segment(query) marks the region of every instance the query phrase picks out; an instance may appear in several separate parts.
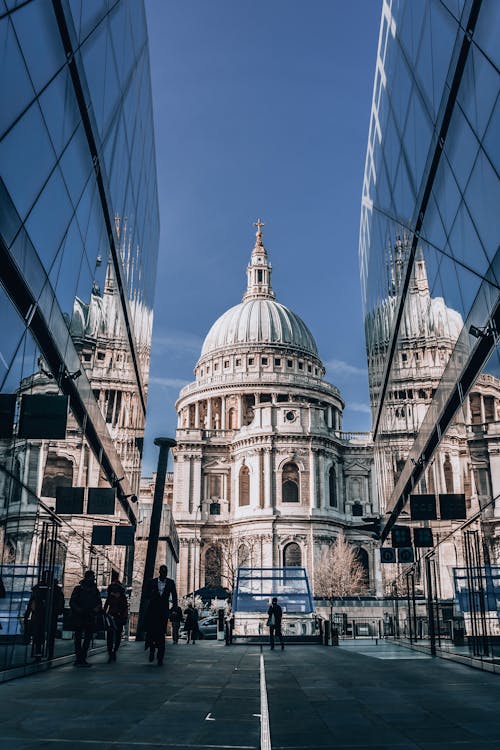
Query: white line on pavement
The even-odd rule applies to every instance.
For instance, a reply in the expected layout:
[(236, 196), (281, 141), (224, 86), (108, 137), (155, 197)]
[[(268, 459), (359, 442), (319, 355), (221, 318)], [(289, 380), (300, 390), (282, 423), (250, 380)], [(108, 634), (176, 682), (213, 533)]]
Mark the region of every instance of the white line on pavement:
[(260, 655), (260, 672), (261, 722), (261, 750), (271, 750), (270, 728), (269, 719), (268, 705), (264, 658), (262, 652)]

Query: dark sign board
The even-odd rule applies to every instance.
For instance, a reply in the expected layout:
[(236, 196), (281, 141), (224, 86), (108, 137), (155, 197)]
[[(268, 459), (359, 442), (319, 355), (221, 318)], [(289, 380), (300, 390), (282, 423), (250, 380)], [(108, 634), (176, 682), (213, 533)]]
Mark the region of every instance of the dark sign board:
[(391, 533), (392, 542), (392, 546), (396, 548), (407, 547), (411, 547), (411, 532), (410, 527), (406, 526), (394, 526)]
[(436, 494), (416, 494), (414, 495), (410, 495), (410, 508), (411, 520), (419, 521), (422, 520), (437, 520), (436, 501)]
[(92, 526), (92, 536), (91, 541), (92, 545), (103, 546), (112, 544), (112, 528), (114, 528), (111, 525), (107, 526)]
[(83, 514), (84, 494), (84, 487), (67, 487), (61, 486), (56, 488), (56, 500), (55, 513), (62, 515), (74, 515)]
[(21, 399), (18, 432), (18, 437), (22, 438), (43, 439), (65, 439), (68, 408), (68, 397), (52, 394), (35, 394), (33, 395), (23, 395)]
[(414, 546), (417, 547), (433, 547), (433, 534), (431, 528), (414, 528), (413, 532)]
[(114, 515), (115, 511), (115, 500), (116, 492), (115, 488), (100, 488), (89, 488), (88, 493), (87, 514), (92, 515)]
[(414, 562), (414, 554), (413, 547), (409, 546), (411, 547), (406, 547), (398, 548), (398, 562), (403, 564), (410, 563)]
[(456, 494), (448, 493), (448, 494), (439, 494), (440, 514), (441, 520), (466, 520), (466, 509), (465, 494)]
[(0, 394), (0, 439), (12, 438), (13, 433), (13, 426), (15, 413), (16, 399), (16, 394)]
[(115, 529), (115, 545), (130, 546), (134, 545), (134, 541), (135, 529), (133, 526), (117, 526)]
[(386, 548), (382, 547), (380, 550), (380, 559), (381, 563), (396, 563), (396, 550), (393, 548)]

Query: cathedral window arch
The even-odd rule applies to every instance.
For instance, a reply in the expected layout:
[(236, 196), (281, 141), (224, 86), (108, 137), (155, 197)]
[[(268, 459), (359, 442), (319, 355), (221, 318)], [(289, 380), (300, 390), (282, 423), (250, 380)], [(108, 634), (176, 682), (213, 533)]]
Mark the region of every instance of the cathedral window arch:
[(282, 472), (282, 502), (300, 502), (300, 491), (299, 493), (300, 481), (299, 470), (297, 464), (293, 462), (289, 462), (284, 465)]
[(245, 465), (243, 465), (240, 470), (239, 475), (239, 506), (248, 506), (250, 503), (250, 473), (248, 467)]
[(71, 487), (73, 483), (73, 463), (67, 458), (63, 456), (58, 456), (54, 454), (49, 454), (46, 463), (41, 491), (41, 495), (45, 497), (56, 497), (56, 491), (57, 487)]
[(222, 580), (222, 551), (220, 547), (216, 545), (209, 547), (205, 555), (205, 585), (209, 587), (214, 587), (221, 586)]
[(237, 421), (236, 419), (237, 415), (235, 407), (231, 407), (228, 412), (228, 428), (229, 430), (233, 430), (237, 429)]
[(246, 567), (250, 565), (250, 552), (248, 547), (245, 543), (239, 544), (237, 557), (238, 561), (238, 567)]
[(449, 454), (447, 453), (445, 457), (443, 465), (443, 470), (445, 483), (446, 493), (453, 493), (454, 490), (453, 485), (453, 470)]
[(329, 505), (334, 508), (338, 507), (337, 490), (337, 484), (336, 471), (334, 466), (332, 465), (329, 470), (328, 482), (329, 490)]
[(297, 567), (301, 566), (302, 562), (302, 558), (300, 546), (295, 542), (291, 542), (286, 544), (283, 550), (283, 563), (284, 567)]
[(356, 560), (360, 566), (364, 575), (364, 586), (368, 587), (370, 578), (370, 572), (369, 559), (368, 552), (364, 549), (358, 546), (355, 550), (355, 554)]

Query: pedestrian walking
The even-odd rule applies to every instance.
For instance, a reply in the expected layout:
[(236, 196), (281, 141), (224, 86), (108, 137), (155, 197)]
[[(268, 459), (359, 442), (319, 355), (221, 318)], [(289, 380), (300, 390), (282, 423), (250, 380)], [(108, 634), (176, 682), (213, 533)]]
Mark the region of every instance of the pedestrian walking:
[(122, 637), (123, 629), (128, 619), (128, 602), (125, 589), (119, 580), (119, 576), (117, 571), (112, 571), (110, 583), (107, 590), (107, 597), (104, 606), (104, 612), (110, 616), (111, 620), (111, 626), (107, 630), (107, 637), (108, 663), (116, 662), (116, 655), (120, 645)]
[(146, 594), (148, 602), (145, 619), (146, 636), (145, 641), (145, 649), (149, 648), (149, 661), (153, 663), (156, 649), (158, 666), (162, 666), (165, 652), (165, 639), (167, 623), (169, 616), (169, 601), (171, 596), (173, 607), (178, 604), (175, 582), (167, 576), (168, 571), (167, 566), (163, 565), (159, 567), (159, 576), (150, 581), (146, 590)]
[(225, 616), (225, 645), (232, 645), (233, 634), (235, 619), (234, 614), (231, 608), (231, 605), (229, 604), (226, 609)]
[(170, 613), (169, 617), (172, 624), (172, 633), (173, 643), (178, 644), (180, 627), (183, 621), (183, 615), (181, 607), (177, 604), (170, 609)]
[(268, 615), (267, 626), (269, 627), (270, 635), (270, 649), (273, 650), (275, 645), (275, 635), (279, 638), (282, 651), (284, 648), (284, 641), (281, 628), (282, 618), (282, 607), (277, 603), (278, 599), (274, 597), (268, 611)]
[(45, 645), (47, 646), (47, 656), (49, 660), (53, 658), (58, 618), (64, 611), (64, 594), (54, 578), (51, 585), (49, 570), (44, 570), (40, 580), (33, 588), (24, 617), (25, 625), (25, 632), (30, 632), (32, 639), (32, 655), (37, 662), (42, 661)]
[(75, 654), (75, 667), (91, 667), (87, 660), (88, 650), (94, 633), (96, 616), (102, 613), (102, 604), (100, 594), (95, 581), (95, 573), (91, 570), (87, 570), (79, 584), (73, 590), (70, 600), (70, 607), (74, 632)]
[(185, 623), (184, 628), (186, 632), (187, 636), (187, 644), (192, 643), (192, 645), (195, 645), (195, 641), (198, 636), (199, 638), (199, 627), (198, 625), (199, 617), (197, 609), (190, 603), (184, 613), (185, 617)]

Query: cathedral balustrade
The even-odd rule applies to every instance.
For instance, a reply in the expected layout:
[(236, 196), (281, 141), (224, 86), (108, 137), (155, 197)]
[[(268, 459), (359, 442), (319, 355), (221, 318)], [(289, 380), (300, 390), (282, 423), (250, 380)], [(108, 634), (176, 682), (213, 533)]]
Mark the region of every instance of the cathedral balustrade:
[(339, 388), (317, 378), (295, 373), (263, 372), (245, 372), (224, 375), (210, 376), (198, 380), (185, 386), (181, 390), (179, 394), (179, 400), (192, 393), (203, 389), (209, 386), (225, 385), (232, 386), (242, 384), (250, 384), (258, 387), (267, 382), (275, 388), (281, 384), (310, 387), (335, 396), (339, 396)]
[(357, 443), (366, 443), (372, 441), (372, 436), (370, 432), (352, 432), (354, 431), (347, 432), (335, 430), (334, 433), (335, 437), (344, 442)]

